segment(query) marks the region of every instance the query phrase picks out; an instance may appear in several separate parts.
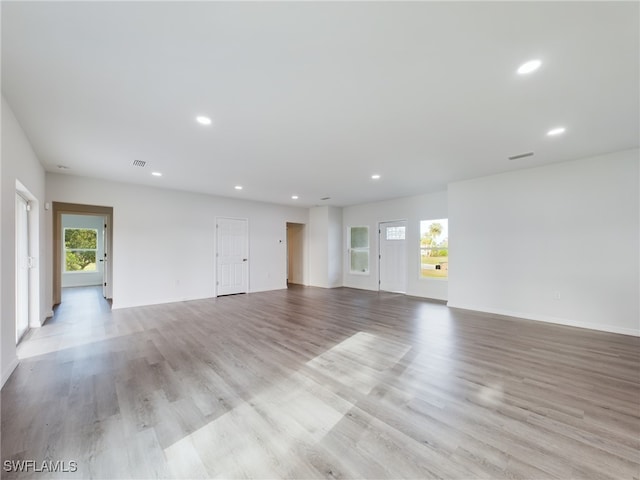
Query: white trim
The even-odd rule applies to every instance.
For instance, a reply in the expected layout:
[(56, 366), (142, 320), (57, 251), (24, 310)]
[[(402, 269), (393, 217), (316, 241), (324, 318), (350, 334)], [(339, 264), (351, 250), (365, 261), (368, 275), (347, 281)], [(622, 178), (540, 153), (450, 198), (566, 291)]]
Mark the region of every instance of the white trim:
[(450, 301), (446, 303), (449, 308), (461, 309), (479, 313), (486, 313), (504, 316), (517, 320), (530, 320), (581, 328), (606, 332), (633, 336), (640, 337), (640, 329), (627, 328), (604, 324), (597, 324), (581, 322), (563, 318), (544, 315), (530, 314), (506, 310), (475, 306), (456, 304)]
[[(286, 285), (285, 287), (269, 288), (263, 288), (255, 290), (250, 290), (252, 291), (247, 292), (247, 294), (258, 293), (287, 290), (288, 288)], [(317, 288), (321, 288), (323, 287), (319, 287)]]
[(48, 311), (50, 312), (45, 312), (44, 315), (45, 316), (41, 318), (39, 324), (36, 324), (32, 327), (35, 328), (39, 328), (43, 326), (46, 321), (54, 316), (54, 311), (52, 310)]
[[(351, 275), (365, 276), (369, 276), (370, 274), (370, 269), (365, 272), (351, 271), (348, 273)], [(350, 256), (349, 258), (349, 265), (350, 263)], [(353, 250), (350, 250), (349, 253), (350, 255), (350, 252)], [(370, 258), (369, 259), (370, 261)]]
[(0, 388), (2, 388), (11, 375), (18, 365), (19, 361), (17, 357), (15, 357), (9, 365), (7, 369), (2, 373), (1, 383), (0, 384)]

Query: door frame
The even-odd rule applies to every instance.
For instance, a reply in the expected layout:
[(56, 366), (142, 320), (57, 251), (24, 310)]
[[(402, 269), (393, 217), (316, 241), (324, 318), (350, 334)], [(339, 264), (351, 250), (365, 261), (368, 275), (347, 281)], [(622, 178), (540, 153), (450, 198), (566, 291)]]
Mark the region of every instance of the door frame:
[(404, 223), (405, 229), (405, 256), (404, 260), (405, 264), (405, 277), (404, 282), (405, 292), (396, 292), (406, 294), (408, 287), (408, 264), (406, 256), (407, 236), (408, 236), (409, 222), (407, 219), (397, 219), (395, 220), (386, 220), (378, 222), (378, 234), (377, 238), (378, 246), (378, 291), (387, 291), (381, 289), (381, 274), (382, 266), (381, 257), (382, 253), (381, 249), (382, 243), (381, 238), (382, 232), (382, 228), (383, 224), (392, 223), (397, 223), (401, 222)]
[(246, 222), (246, 238), (245, 245), (247, 258), (246, 267), (246, 280), (247, 278), (246, 292), (242, 292), (248, 294), (250, 291), (250, 265), (251, 261), (250, 250), (250, 241), (249, 228), (250, 224), (248, 218), (221, 216), (215, 216), (215, 246), (214, 250), (215, 254), (215, 264), (214, 268), (215, 284), (215, 297), (221, 296), (219, 293), (219, 280), (218, 276), (219, 268), (219, 247), (218, 243), (219, 229), (218, 225), (220, 220), (238, 220)]
[[(29, 205), (27, 213), (28, 236), (30, 263), (30, 267), (28, 270), (28, 297), (29, 301), (28, 316), (28, 328), (36, 328), (41, 326), (43, 321), (41, 315), (40, 288), (41, 284), (40, 279), (41, 265), (45, 261), (40, 252), (40, 237), (42, 231), (40, 227), (40, 202), (31, 192), (26, 186), (16, 179), (15, 193), (25, 199)], [(15, 227), (15, 217), (14, 219), (14, 229)], [(15, 248), (15, 239), (14, 241), (14, 250)]]
[[(286, 240), (286, 244), (285, 283), (288, 287), (289, 284), (300, 285), (307, 285), (306, 250), (306, 245), (307, 225), (303, 223), (291, 222), (285, 222)], [(290, 247), (290, 227), (297, 229), (299, 228), (301, 237), (296, 243), (296, 247), (299, 247), (299, 255), (292, 261)], [(301, 277), (299, 282), (292, 282), (288, 275), (292, 264), (300, 267)]]
[(61, 240), (62, 228), (62, 214), (68, 214), (91, 215), (102, 216), (107, 218), (106, 222), (109, 226), (107, 234), (109, 252), (105, 251), (107, 255), (107, 268), (106, 276), (111, 282), (110, 294), (114, 293), (113, 292), (113, 207), (66, 203), (62, 202), (52, 202), (53, 222), (53, 300), (53, 305), (57, 305), (61, 303), (62, 293), (62, 244)]
[[(16, 345), (20, 342), (31, 326), (31, 276), (31, 271), (33, 258), (31, 250), (31, 243), (30, 212), (31, 208), (30, 201), (22, 191), (17, 190), (15, 196), (15, 290), (15, 327)], [(18, 206), (23, 201), (24, 209), (24, 220), (20, 220), (21, 215), (18, 211)], [(21, 320), (25, 320), (26, 325), (23, 331), (20, 332)], [(24, 227), (25, 235), (21, 235), (20, 227)], [(26, 265), (21, 265), (23, 258), (26, 262)], [(27, 318), (22, 318), (24, 313)], [(23, 249), (27, 251), (22, 252)]]

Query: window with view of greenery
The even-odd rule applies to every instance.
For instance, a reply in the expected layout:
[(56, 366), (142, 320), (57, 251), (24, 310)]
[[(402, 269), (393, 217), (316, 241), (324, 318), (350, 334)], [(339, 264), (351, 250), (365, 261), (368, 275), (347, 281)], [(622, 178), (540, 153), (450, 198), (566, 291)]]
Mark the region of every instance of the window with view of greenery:
[(365, 226), (363, 227), (350, 227), (350, 246), (349, 250), (350, 256), (350, 273), (361, 273), (369, 274), (369, 228)]
[(425, 220), (420, 222), (420, 252), (421, 264), (420, 266), (421, 278), (448, 278), (448, 219), (439, 219), (437, 220)]
[(88, 272), (97, 270), (96, 264), (97, 252), (97, 237), (98, 233), (97, 229), (75, 228), (64, 228), (64, 235), (65, 257), (65, 272)]

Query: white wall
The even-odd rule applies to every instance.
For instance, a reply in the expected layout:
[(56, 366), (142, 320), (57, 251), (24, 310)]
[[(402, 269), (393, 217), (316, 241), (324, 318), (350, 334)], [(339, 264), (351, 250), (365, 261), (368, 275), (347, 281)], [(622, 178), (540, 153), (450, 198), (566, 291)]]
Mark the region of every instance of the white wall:
[(103, 269), (104, 263), (99, 260), (104, 258), (104, 226), (105, 220), (103, 216), (89, 215), (63, 214), (61, 220), (62, 228), (60, 233), (62, 237), (61, 241), (61, 245), (63, 249), (62, 255), (63, 263), (65, 258), (64, 251), (64, 228), (85, 228), (98, 230), (97, 236), (96, 271), (64, 272), (64, 262), (63, 265), (62, 279), (61, 286), (66, 287), (93, 286), (102, 285), (103, 281)]
[(342, 258), (341, 254), (342, 248), (342, 208), (326, 206), (312, 207), (309, 212), (309, 285), (327, 288), (333, 288), (342, 286)]
[(341, 287), (343, 284), (342, 274), (343, 270), (342, 262), (343, 240), (342, 242), (343, 214), (343, 209), (338, 207), (328, 207), (328, 230), (327, 234), (328, 262), (327, 266), (328, 272), (328, 284), (330, 288)]
[[(0, 390), (14, 369), (9, 366), (13, 363), (17, 366), (17, 362), (8, 361), (5, 366), (3, 345), (8, 337), (4, 332), (9, 329), (4, 326), (7, 321), (4, 312), (3, 306), (4, 304), (3, 299), (4, 295), (3, 290), (3, 267), (4, 263), (2, 258), (3, 256), (3, 245), (2, 238), (5, 234), (3, 222), (0, 221)], [(3, 175), (2, 173), (4, 161), (3, 159), (4, 155), (0, 147), (0, 213), (4, 213), (3, 206)], [(0, 146), (4, 144), (5, 138), (2, 118), (4, 117), (5, 101), (3, 95), (0, 100), (1, 104), (0, 115)]]
[[(448, 217), (447, 192), (438, 192), (380, 202), (348, 207), (343, 208), (343, 237), (344, 285), (348, 287), (378, 291), (379, 269), (378, 255), (379, 249), (378, 240), (378, 226), (380, 222), (399, 220), (407, 220), (406, 244), (407, 248), (407, 295), (443, 300), (447, 299), (448, 280), (440, 279), (428, 279), (420, 278), (420, 221)], [(347, 254), (348, 228), (354, 226), (369, 226), (370, 264), (370, 270), (368, 275), (350, 274), (349, 259)]]
[(6, 100), (2, 96), (1, 111), (2, 116), (1, 177), (1, 231), (2, 243), (0, 252), (2, 285), (0, 306), (1, 310), (0, 333), (2, 347), (0, 352), (1, 382), (5, 382), (17, 364), (15, 337), (15, 201), (17, 181), (24, 186), (33, 205), (30, 214), (31, 254), (34, 258), (35, 266), (30, 272), (30, 326), (38, 326), (42, 324), (49, 313), (50, 304), (41, 287), (45, 281), (46, 270), (41, 264), (41, 260), (46, 257), (45, 228), (45, 216), (43, 211), (45, 186), (44, 170), (30, 145), (28, 140)]
[[(308, 213), (306, 209), (210, 196), (58, 174), (47, 174), (47, 201), (55, 201), (113, 207), (113, 242), (111, 259), (113, 264), (113, 308), (120, 308), (212, 297), (215, 293), (215, 217), (247, 218), (249, 226), (249, 292), (286, 288), (286, 222), (307, 223)], [(51, 248), (51, 215), (48, 215), (48, 248)], [(49, 279), (47, 291), (51, 299), (51, 283)]]
[(640, 228), (639, 169), (639, 150), (632, 150), (585, 159), (487, 177), (449, 185), (449, 219), (451, 259), (449, 266), (449, 306), (634, 335), (640, 334), (639, 232)]
[(313, 207), (309, 209), (308, 241), (309, 249), (309, 285), (327, 288), (329, 284), (328, 277), (328, 227), (328, 207)]

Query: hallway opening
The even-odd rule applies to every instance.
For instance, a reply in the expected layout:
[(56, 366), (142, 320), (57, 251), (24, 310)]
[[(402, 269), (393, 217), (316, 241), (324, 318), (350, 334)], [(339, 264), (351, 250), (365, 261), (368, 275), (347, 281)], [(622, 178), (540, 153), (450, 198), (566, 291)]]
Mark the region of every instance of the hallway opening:
[[(113, 300), (113, 253), (111, 247), (113, 243), (113, 208), (109, 207), (53, 202), (53, 304), (58, 305), (65, 300), (62, 293), (63, 287), (78, 287), (96, 285), (96, 277), (103, 299)], [(74, 233), (77, 233), (77, 245), (68, 244)], [(98, 226), (90, 225), (92, 217), (97, 220)], [(86, 233), (92, 234), (91, 239), (86, 234)]]
[(86, 321), (94, 317), (109, 313), (111, 309), (111, 301), (104, 298), (101, 286), (82, 286), (78, 287), (68, 287), (62, 288), (62, 302), (54, 308), (54, 317), (47, 322), (50, 324), (62, 321), (66, 323), (73, 323)]

